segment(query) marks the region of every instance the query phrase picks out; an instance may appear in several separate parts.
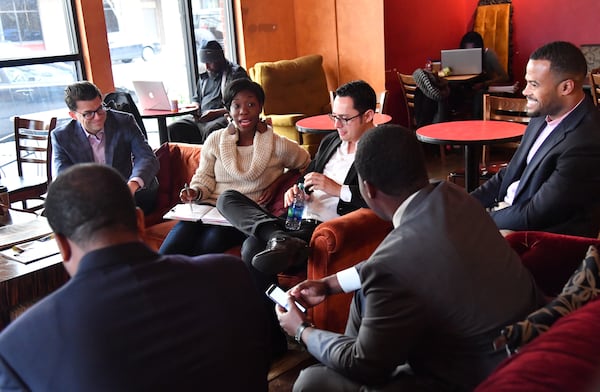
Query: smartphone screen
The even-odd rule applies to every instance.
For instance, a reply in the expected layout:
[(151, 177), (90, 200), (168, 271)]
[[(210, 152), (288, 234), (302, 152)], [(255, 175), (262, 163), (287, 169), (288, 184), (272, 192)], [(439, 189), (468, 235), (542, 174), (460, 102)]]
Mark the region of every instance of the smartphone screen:
[[(274, 284), (273, 284), (267, 289), (266, 293), (273, 301), (288, 310), (289, 304), (288, 306), (287, 300), (288, 296), (281, 288)], [(295, 303), (297, 307), (298, 307), (300, 311), (304, 312), (307, 310), (303, 306), (296, 301)]]

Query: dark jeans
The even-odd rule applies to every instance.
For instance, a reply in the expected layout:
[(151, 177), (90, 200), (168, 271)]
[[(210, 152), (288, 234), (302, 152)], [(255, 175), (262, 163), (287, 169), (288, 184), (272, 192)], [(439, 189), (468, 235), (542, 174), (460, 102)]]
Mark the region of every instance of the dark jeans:
[(157, 200), (157, 196), (159, 185), (158, 181), (155, 176), (150, 184), (146, 184), (145, 188), (138, 190), (134, 195), (135, 203), (138, 207), (142, 209), (145, 214), (151, 213), (154, 209), (156, 205)]
[(266, 245), (270, 238), (277, 234), (283, 234), (299, 238), (309, 243), (313, 233), (318, 223), (313, 221), (302, 221), (300, 230), (294, 231), (290, 231), (285, 228), (285, 218), (275, 216), (263, 208), (255, 202), (238, 191), (232, 190), (227, 190), (221, 194), (217, 202), (217, 207), (221, 214), (239, 230), (248, 236), (242, 247), (242, 259), (250, 262), (255, 254), (265, 249)]
[(159, 253), (164, 254), (180, 254), (193, 256), (211, 253), (222, 253), (233, 247), (240, 245), (246, 237), (244, 234), (233, 227), (204, 224), (200, 222), (188, 222), (182, 221), (177, 223), (169, 233), (159, 249)]
[(196, 144), (203, 144), (209, 134), (216, 130), (224, 128), (227, 126), (227, 121), (224, 116), (207, 122), (197, 122), (192, 118), (185, 118), (169, 125), (167, 129), (169, 137), (169, 141), (176, 142), (182, 142)]

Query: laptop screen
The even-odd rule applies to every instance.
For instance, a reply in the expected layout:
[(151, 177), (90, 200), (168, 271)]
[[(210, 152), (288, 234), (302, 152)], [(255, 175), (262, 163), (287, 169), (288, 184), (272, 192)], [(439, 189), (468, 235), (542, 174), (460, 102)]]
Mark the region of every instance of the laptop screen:
[(468, 49), (459, 49), (441, 50), (441, 64), (443, 68), (449, 67), (452, 75), (480, 74), (482, 71), (482, 48), (472, 48)]
[(133, 85), (139, 100), (141, 107), (146, 110), (170, 110), (170, 103), (164, 85), (162, 81), (132, 81)]

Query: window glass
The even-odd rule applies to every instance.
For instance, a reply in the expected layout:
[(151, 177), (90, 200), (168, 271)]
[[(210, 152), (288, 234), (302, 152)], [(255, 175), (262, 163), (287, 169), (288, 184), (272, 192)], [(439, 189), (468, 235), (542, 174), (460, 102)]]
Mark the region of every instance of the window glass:
[[(204, 64), (198, 64), (191, 54), (194, 46), (198, 49), (203, 41), (216, 40), (222, 44), (228, 59), (236, 61), (231, 55), (234, 47), (228, 31), (233, 32), (231, 13), (231, 5), (229, 0), (180, 0), (176, 1), (134, 0), (103, 0), (115, 89), (130, 93), (142, 110), (132, 82), (137, 80), (162, 81), (170, 99), (178, 99), (180, 107), (190, 103), (195, 91), (197, 76), (193, 70), (204, 71)], [(148, 133), (150, 145), (157, 146), (154, 133), (157, 127), (156, 120), (144, 120)], [(167, 122), (177, 121), (179, 117), (170, 117)], [(191, 21), (194, 25), (186, 28), (186, 21)], [(192, 12), (191, 17), (187, 11), (191, 8)], [(194, 42), (192, 34), (196, 37)]]
[[(80, 79), (80, 59), (76, 43), (75, 27), (69, 0), (0, 0), (0, 142), (13, 141), (12, 117), (16, 115), (38, 117), (55, 115), (63, 119), (67, 118), (68, 114), (64, 101), (64, 88), (69, 84)], [(52, 110), (51, 113), (39, 113)]]

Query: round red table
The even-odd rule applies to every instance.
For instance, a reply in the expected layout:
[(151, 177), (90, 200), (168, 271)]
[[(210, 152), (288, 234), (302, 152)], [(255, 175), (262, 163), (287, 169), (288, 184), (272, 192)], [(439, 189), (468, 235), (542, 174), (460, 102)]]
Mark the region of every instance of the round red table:
[[(305, 118), (300, 120), (296, 122), (296, 127), (299, 132), (304, 133), (327, 133), (335, 130), (334, 121), (326, 114), (322, 115), (318, 115)], [(373, 123), (377, 125), (383, 124), (391, 121), (391, 116), (386, 114), (375, 113)]]
[(159, 141), (161, 145), (168, 141), (168, 134), (166, 122), (166, 118), (169, 117), (180, 116), (193, 113), (199, 109), (195, 107), (180, 107), (178, 111), (164, 110), (155, 110), (145, 109), (141, 111), (141, 118), (156, 118), (158, 122)]
[(433, 144), (443, 144), (464, 145), (465, 157), (465, 187), (468, 193), (478, 187), (479, 179), (479, 157), (482, 145), (501, 143), (520, 140), (525, 131), (526, 126), (519, 123), (500, 121), (471, 120), (469, 121), (459, 121), (445, 122), (428, 125), (417, 129), (416, 136), (420, 141)]

